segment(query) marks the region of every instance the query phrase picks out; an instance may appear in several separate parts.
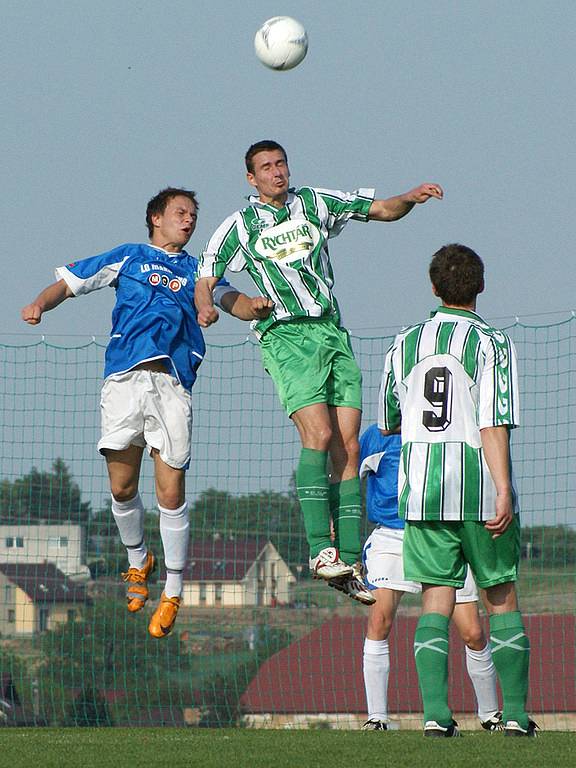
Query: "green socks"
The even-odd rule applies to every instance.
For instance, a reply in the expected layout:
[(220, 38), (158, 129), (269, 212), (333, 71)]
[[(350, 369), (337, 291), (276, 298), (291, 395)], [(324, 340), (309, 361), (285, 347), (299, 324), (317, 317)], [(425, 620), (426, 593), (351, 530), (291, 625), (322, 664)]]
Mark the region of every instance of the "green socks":
[[(490, 617), (492, 655), (499, 679), (503, 697), (503, 721), (517, 721), (522, 728), (527, 728), (529, 720), (526, 709), (530, 647), (519, 611), (495, 614)], [(448, 635), (449, 619), (441, 614), (429, 613), (421, 616), (417, 626), (414, 642), (415, 659), (424, 707), (424, 720), (434, 720), (444, 727), (452, 723), (452, 714), (447, 702), (448, 690)]]
[(449, 618), (437, 613), (429, 613), (421, 616), (418, 623), (414, 640), (414, 647), (415, 659), (419, 682), (424, 708), (424, 721), (434, 720), (440, 725), (444, 727), (451, 725), (453, 718), (448, 703), (448, 648)]
[[(328, 452), (305, 448), (302, 448), (299, 463), (296, 470), (296, 484), (298, 496), (303, 513), (306, 533), (312, 559), (316, 557), (322, 549), (333, 546), (338, 548), (341, 559), (349, 565), (361, 560), (362, 547), (360, 526), (361, 522), (361, 499), (360, 482), (358, 478), (353, 478), (329, 486), (327, 471)], [(332, 543), (330, 522), (332, 516), (334, 527), (335, 541)]]
[(522, 728), (527, 728), (529, 719), (526, 710), (530, 649), (529, 640), (525, 633), (522, 617), (519, 611), (515, 611), (502, 614), (494, 614), (490, 616), (491, 644), (492, 654), (503, 696), (503, 721), (516, 720)]
[(327, 472), (327, 452), (302, 447), (299, 463), (296, 470), (296, 483), (298, 498), (303, 512), (306, 534), (310, 550), (310, 558), (316, 557), (322, 549), (333, 546), (330, 533), (329, 487)]
[(359, 478), (352, 478), (335, 484), (330, 485), (330, 508), (334, 525), (335, 537), (335, 543), (340, 553), (340, 558), (349, 565), (353, 564), (361, 560), (362, 545), (361, 538), (361, 494)]

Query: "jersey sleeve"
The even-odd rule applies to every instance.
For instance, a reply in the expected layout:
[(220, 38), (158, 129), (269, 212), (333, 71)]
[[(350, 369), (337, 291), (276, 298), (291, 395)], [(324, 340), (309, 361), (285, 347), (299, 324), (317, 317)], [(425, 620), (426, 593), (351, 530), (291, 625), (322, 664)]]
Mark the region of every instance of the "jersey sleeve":
[(378, 424), (379, 428), (387, 431), (395, 430), (401, 425), (401, 414), (399, 397), (393, 362), (396, 349), (396, 343), (389, 350), (386, 356), (385, 364), (380, 387), (378, 411)]
[(232, 292), (239, 293), (238, 289), (231, 285), (225, 278), (221, 278), (218, 282), (214, 288), (213, 293), (213, 297), (214, 303), (222, 309), (222, 300), (225, 295)]
[(222, 277), (226, 269), (237, 272), (246, 268), (246, 261), (242, 249), (238, 232), (236, 213), (226, 219), (218, 228), (209, 240), (199, 259), (199, 277)]
[(56, 279), (63, 279), (75, 296), (92, 292), (104, 287), (109, 287), (114, 285), (121, 267), (128, 257), (127, 246), (121, 245), (107, 252), (59, 267), (55, 271)]
[(371, 474), (377, 474), (380, 463), (384, 455), (384, 450), (379, 452), (368, 455), (360, 462), (359, 471), (359, 477), (362, 479)]
[(362, 188), (350, 193), (333, 190), (319, 189), (315, 190), (324, 203), (328, 212), (328, 219), (326, 223), (330, 238), (339, 234), (350, 219), (361, 221), (368, 221), (369, 210), (374, 199), (375, 189)]
[(519, 425), (519, 404), (517, 359), (515, 347), (510, 338), (504, 332), (496, 331), (492, 335), (486, 349), (484, 365), (480, 385), (479, 410), (479, 428), (503, 426), (515, 427)]

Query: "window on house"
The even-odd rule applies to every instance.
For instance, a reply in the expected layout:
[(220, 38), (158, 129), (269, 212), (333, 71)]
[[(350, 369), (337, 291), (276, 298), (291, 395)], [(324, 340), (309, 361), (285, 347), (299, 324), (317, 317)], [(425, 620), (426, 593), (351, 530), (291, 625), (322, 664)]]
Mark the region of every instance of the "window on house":
[(67, 548), (68, 546), (68, 537), (66, 536), (61, 536), (59, 539), (59, 547), (62, 548)]
[(21, 537), (16, 537), (16, 547), (19, 548), (23, 548), (24, 546), (24, 539)]
[(8, 548), (12, 548), (15, 546), (13, 537), (6, 537), (5, 540), (5, 547)]
[(204, 604), (206, 603), (207, 593), (206, 584), (204, 583), (200, 583), (199, 588), (199, 600), (200, 604)]
[(49, 609), (45, 608), (40, 608), (39, 613), (39, 631), (42, 632), (46, 631), (48, 629)]
[(221, 605), (222, 601), (222, 584), (215, 584), (215, 603), (219, 605)]
[(70, 622), (74, 622), (76, 618), (76, 611), (73, 609), (68, 609), (67, 612), (67, 621)]
[(4, 588), (4, 600), (5, 604), (12, 602), (12, 586), (7, 584)]
[(9, 609), (8, 612), (8, 622), (11, 623), (15, 623), (15, 610), (11, 609)]

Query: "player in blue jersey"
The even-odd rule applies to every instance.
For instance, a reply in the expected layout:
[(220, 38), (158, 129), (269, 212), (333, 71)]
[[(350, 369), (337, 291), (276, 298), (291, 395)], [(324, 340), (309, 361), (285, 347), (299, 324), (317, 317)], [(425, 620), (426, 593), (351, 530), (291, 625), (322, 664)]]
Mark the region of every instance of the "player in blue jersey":
[[(398, 515), (398, 471), (401, 447), (401, 434), (383, 435), (375, 423), (360, 436), (360, 477), (366, 478), (366, 503), (368, 518), (376, 526), (365, 544), (363, 558), (366, 571), (366, 582), (377, 602), (371, 606), (363, 654), (363, 666), (368, 714), (368, 719), (363, 726), (365, 730), (387, 730), (388, 716), (387, 694), (390, 660), (388, 639), (397, 610), (404, 593), (419, 593), (422, 585), (404, 578), (402, 556), (404, 521)], [(483, 728), (490, 731), (502, 728), (496, 688), (496, 672), (490, 649), (481, 625), (478, 612), (478, 591), (469, 570), (464, 587), (456, 592), (456, 604), (452, 618), (465, 644), (467, 669), (475, 691), (480, 721)]]
[[(112, 512), (128, 554), (129, 570), (122, 576), (127, 585), (128, 611), (141, 611), (149, 596), (147, 581), (156, 564), (154, 556), (144, 542), (144, 508), (138, 491), (139, 473), (145, 447), (153, 458), (165, 565), (167, 573), (163, 595), (148, 627), (153, 637), (163, 637), (171, 631), (179, 609), (189, 533), (188, 511), (185, 496), (185, 472), (190, 462), (192, 414), (191, 390), (206, 349), (195, 310), (194, 295), (198, 261), (184, 250), (196, 227), (198, 204), (194, 191), (167, 187), (149, 201), (145, 217), (151, 242), (121, 245), (105, 253), (55, 269), (57, 280), (21, 311), (23, 320), (33, 325), (40, 323), (43, 313), (54, 308), (66, 299), (110, 286), (116, 291), (110, 340), (106, 352), (104, 380), (101, 399), (102, 435), (97, 448), (106, 458), (112, 496)], [(272, 309), (272, 302), (262, 297), (251, 298), (233, 288), (226, 280), (220, 280), (215, 293), (219, 307), (243, 320), (265, 319)]]

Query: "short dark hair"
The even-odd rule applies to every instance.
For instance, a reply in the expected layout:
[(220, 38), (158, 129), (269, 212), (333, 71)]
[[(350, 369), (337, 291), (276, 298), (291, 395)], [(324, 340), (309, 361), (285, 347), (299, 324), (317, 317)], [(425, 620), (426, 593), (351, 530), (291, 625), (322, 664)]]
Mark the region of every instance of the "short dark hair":
[(254, 156), (259, 153), (265, 151), (273, 151), (278, 150), (282, 152), (287, 163), (287, 155), (285, 149), (280, 144), (273, 140), (262, 140), (251, 145), (247, 151), (245, 157), (246, 168), (249, 173), (253, 173), (254, 169), (253, 160)]
[(484, 265), (481, 259), (471, 248), (456, 243), (446, 245), (439, 249), (432, 258), (429, 269), (429, 275), (438, 295), (445, 304), (457, 306), (467, 306), (473, 303), (477, 296), (484, 288)]
[(162, 190), (148, 202), (146, 212), (146, 223), (149, 235), (152, 238), (153, 232), (152, 216), (156, 215), (163, 214), (169, 201), (175, 197), (182, 196), (187, 198), (192, 201), (197, 211), (199, 207), (195, 192), (186, 189), (169, 187)]

